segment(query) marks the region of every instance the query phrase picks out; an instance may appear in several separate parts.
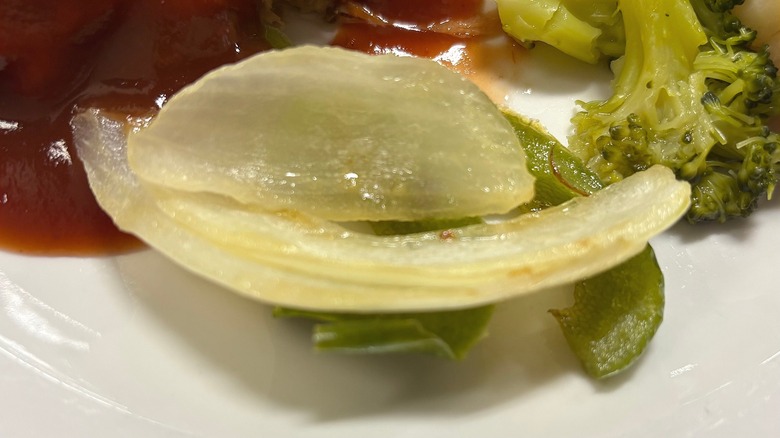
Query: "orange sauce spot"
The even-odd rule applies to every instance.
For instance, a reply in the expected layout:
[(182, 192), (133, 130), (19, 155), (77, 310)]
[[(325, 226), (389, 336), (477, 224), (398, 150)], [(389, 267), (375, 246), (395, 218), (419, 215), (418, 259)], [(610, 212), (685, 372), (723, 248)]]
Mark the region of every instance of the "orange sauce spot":
[(485, 11), (483, 0), (465, 0), (459, 1), (433, 0), (422, 2), (412, 0), (398, 1), (360, 0), (347, 2), (341, 9), (352, 18), (340, 26), (331, 44), (371, 54), (395, 54), (401, 56), (416, 56), (432, 59), (469, 78), (497, 103), (502, 102), (511, 89), (502, 80), (502, 72), (520, 60), (525, 51), (502, 32), (499, 18), (496, 10)]

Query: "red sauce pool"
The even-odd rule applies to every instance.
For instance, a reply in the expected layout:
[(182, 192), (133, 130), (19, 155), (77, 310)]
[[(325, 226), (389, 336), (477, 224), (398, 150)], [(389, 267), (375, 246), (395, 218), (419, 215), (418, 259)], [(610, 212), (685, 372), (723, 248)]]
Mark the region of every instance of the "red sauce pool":
[(236, 61), (267, 48), (254, 0), (82, 0), (65, 2), (57, 0), (4, 0), (0, 5), (0, 247), (21, 252), (67, 254), (107, 253), (139, 245), (133, 238), (118, 231), (93, 198), (81, 164), (73, 148), (69, 122), (78, 107), (95, 106), (131, 114), (157, 110), (172, 93), (219, 65)]

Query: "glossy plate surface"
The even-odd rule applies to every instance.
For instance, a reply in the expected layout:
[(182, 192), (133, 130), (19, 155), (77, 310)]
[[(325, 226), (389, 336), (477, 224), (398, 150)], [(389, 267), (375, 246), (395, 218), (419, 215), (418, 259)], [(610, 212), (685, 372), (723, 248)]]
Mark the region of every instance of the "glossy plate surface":
[[(780, 203), (766, 202), (754, 217), (722, 226), (677, 226), (653, 242), (667, 281), (666, 319), (647, 353), (632, 370), (608, 381), (592, 382), (581, 371), (547, 309), (569, 305), (572, 293), (564, 288), (531, 295), (499, 306), (486, 339), (460, 364), (422, 357), (363, 357), (314, 354), (310, 349), (308, 323), (272, 319), (268, 307), (225, 292), (185, 271), (150, 250), (108, 258), (41, 258), (0, 252), (0, 437), (355, 437), (380, 436), (433, 438), (454, 436), (527, 437), (780, 437), (780, 298), (775, 259), (780, 239), (774, 228), (780, 221)], [(605, 73), (556, 57), (542, 48), (506, 73), (506, 103), (545, 123), (557, 136), (564, 137), (575, 101), (604, 94)]]

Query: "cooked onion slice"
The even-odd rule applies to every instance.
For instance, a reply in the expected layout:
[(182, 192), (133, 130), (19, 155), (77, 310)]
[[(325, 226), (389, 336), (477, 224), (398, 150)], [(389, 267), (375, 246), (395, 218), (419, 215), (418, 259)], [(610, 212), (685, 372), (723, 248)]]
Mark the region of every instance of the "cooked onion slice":
[(278, 305), (327, 311), (379, 312), (450, 309), (494, 302), (545, 287), (571, 282), (610, 268), (642, 250), (649, 239), (674, 223), (689, 208), (689, 184), (677, 181), (669, 169), (658, 167), (637, 174), (586, 198), (580, 198), (536, 214), (523, 215), (501, 223), (481, 224), (440, 232), (385, 237), (356, 233), (327, 220), (302, 211), (273, 211), (256, 204), (239, 203), (233, 196), (193, 192), (138, 179), (127, 162), (127, 122), (92, 110), (75, 117), (73, 124), (79, 154), (85, 163), (91, 186), (99, 202), (122, 229), (132, 232), (180, 264), (201, 275), (245, 295)]
[(390, 55), (372, 56), (342, 49), (304, 46), (260, 55), (215, 71), (171, 98), (150, 126), (129, 137), (129, 162), (140, 179), (186, 192), (208, 192), (222, 195), (268, 210), (290, 209), (337, 221), (370, 220), (413, 220), (431, 218), (457, 218), (507, 212), (533, 197), (533, 179), (527, 169), (521, 145), (498, 108), (470, 81), (431, 60)]

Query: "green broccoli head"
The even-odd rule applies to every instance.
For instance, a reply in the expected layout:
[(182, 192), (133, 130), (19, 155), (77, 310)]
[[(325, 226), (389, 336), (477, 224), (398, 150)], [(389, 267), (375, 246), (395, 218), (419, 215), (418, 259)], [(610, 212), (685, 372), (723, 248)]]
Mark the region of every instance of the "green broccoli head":
[(689, 0), (691, 5), (704, 29), (708, 36), (713, 36), (725, 39), (740, 33), (744, 28), (739, 19), (731, 12), (735, 6), (743, 4), (745, 0)]
[(753, 116), (767, 117), (777, 112), (780, 107), (780, 82), (777, 77), (778, 70), (769, 57), (768, 47), (763, 47), (755, 51), (749, 49), (756, 33), (743, 28), (743, 32), (723, 40), (714, 37), (710, 38), (708, 45), (704, 46), (694, 62), (694, 69), (703, 73), (707, 79), (709, 90), (715, 94), (723, 104), (727, 105), (737, 112)]
[(705, 171), (700, 175), (692, 186), (693, 202), (687, 218), (692, 222), (711, 221), (722, 222), (733, 217), (746, 217), (756, 208), (759, 197), (755, 194), (772, 193), (777, 178), (775, 171), (775, 152), (777, 148), (777, 138), (764, 141), (754, 141), (745, 146), (745, 158), (740, 162), (710, 162)]
[[(664, 164), (693, 185), (692, 207), (688, 215), (688, 221), (724, 221), (729, 218), (747, 216), (753, 211), (760, 197), (771, 195), (777, 176), (776, 171), (780, 157), (777, 151), (778, 136), (766, 127), (766, 118), (779, 110), (780, 94), (776, 70), (765, 47), (754, 51), (750, 46), (755, 36), (754, 31), (741, 27), (728, 34), (706, 29), (702, 22), (730, 23), (730, 9), (736, 3), (727, 1), (693, 0), (689, 3), (675, 0), (625, 0), (618, 3), (625, 29), (625, 55), (613, 66), (616, 73), (612, 95), (608, 100), (580, 103), (582, 110), (573, 119), (574, 131), (569, 144), (608, 183), (614, 182), (654, 164)], [(698, 7), (707, 7), (707, 20), (698, 21)]]
[(649, 140), (648, 135), (638, 115), (631, 113), (626, 119), (613, 122), (608, 130), (595, 139), (595, 148), (601, 155), (600, 160), (594, 165), (602, 180), (608, 183), (616, 182), (622, 179), (624, 175), (629, 175), (649, 168), (654, 163), (659, 162), (659, 158), (649, 146)]
[(696, 184), (692, 184), (692, 204), (687, 216), (689, 221), (693, 222), (714, 221), (722, 222), (732, 217), (747, 217), (755, 208), (757, 199), (747, 193), (740, 190), (735, 179), (726, 173), (716, 171), (712, 168), (708, 168), (699, 178)]
[(744, 147), (745, 151), (745, 155), (736, 173), (736, 179), (739, 185), (740, 191), (751, 194), (762, 194), (766, 193), (770, 196), (774, 189), (777, 179), (776, 169), (778, 143), (779, 139), (775, 133), (767, 138), (759, 138), (752, 141)]
[(705, 78), (702, 74), (693, 74), (693, 65), (700, 46), (708, 42), (692, 11), (683, 3), (672, 0), (655, 1), (647, 0), (633, 0), (620, 5), (626, 32), (626, 54), (612, 65), (616, 73), (611, 97), (605, 101), (579, 102), (582, 109), (573, 119), (575, 133), (570, 139), (570, 147), (582, 155), (594, 169), (609, 181), (618, 180), (653, 164), (661, 163), (678, 170), (691, 161), (708, 153), (713, 144), (712, 133), (716, 130), (700, 100), (702, 95), (708, 91)]

